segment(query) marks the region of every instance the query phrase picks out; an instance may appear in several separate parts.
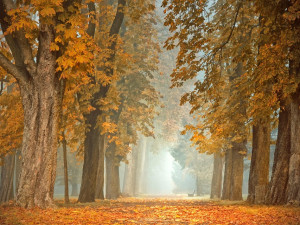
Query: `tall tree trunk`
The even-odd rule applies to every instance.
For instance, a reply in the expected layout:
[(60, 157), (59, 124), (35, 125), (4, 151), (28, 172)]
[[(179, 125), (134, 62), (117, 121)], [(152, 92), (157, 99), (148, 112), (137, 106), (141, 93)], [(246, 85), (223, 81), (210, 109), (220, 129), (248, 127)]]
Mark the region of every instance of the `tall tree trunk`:
[(14, 199), (13, 180), (14, 176), (15, 160), (15, 154), (7, 154), (4, 159), (4, 163), (1, 170), (0, 187), (0, 203), (2, 202), (6, 202)]
[(97, 125), (98, 110), (93, 110), (90, 114), (86, 116), (86, 123), (89, 127), (86, 133), (86, 137), (84, 141), (84, 159), (82, 175), (82, 179), (79, 197), (78, 201), (83, 203), (86, 202), (95, 202), (96, 185), (97, 173), (99, 160), (99, 156), (100, 150), (99, 152), (100, 142), (100, 133), (99, 129)]
[(98, 165), (97, 176), (96, 185), (96, 189), (95, 198), (98, 199), (104, 199), (104, 189), (103, 191), (104, 185), (104, 167), (105, 149), (105, 136), (103, 135), (101, 135), (100, 138), (99, 160)]
[(132, 182), (133, 196), (137, 196), (138, 194), (137, 183), (138, 185), (138, 171), (137, 173), (138, 167), (138, 162), (139, 154), (138, 145), (137, 145), (133, 147), (132, 154), (132, 168), (133, 166), (132, 170), (133, 170)]
[(135, 176), (136, 180), (135, 185), (135, 195), (138, 195), (142, 193), (143, 191), (144, 170), (145, 163), (146, 149), (147, 141), (146, 143), (146, 138), (142, 136), (140, 136), (137, 150), (137, 156), (138, 154), (136, 165)]
[(264, 198), (267, 190), (267, 186), (269, 182), (269, 172), (270, 138), (271, 129), (270, 126), (270, 122), (261, 120), (259, 120), (256, 125), (253, 126), (252, 154), (251, 158), (251, 162), (249, 178), (248, 189), (248, 198), (247, 200), (251, 203), (259, 204), (264, 202)]
[(56, 57), (54, 52), (50, 51), (50, 44), (54, 42), (54, 28), (47, 25), (42, 25), (39, 45), (44, 46), (39, 53), (39, 60), (36, 73), (33, 77), (32, 81), (26, 84), (21, 84), (20, 87), (24, 111), (24, 131), (21, 154), (22, 154), (22, 166), (17, 195), (17, 204), (22, 207), (29, 208), (36, 206), (43, 208), (54, 206), (53, 196), (56, 173), (56, 165), (58, 142), (58, 123), (60, 118), (62, 99), (62, 89), (61, 82), (58, 75), (56, 75)]
[(120, 184), (119, 169), (119, 165), (120, 161), (115, 155), (115, 147), (116, 149), (115, 143), (111, 143), (107, 149), (105, 156), (106, 156), (106, 198), (109, 199), (117, 199), (120, 195)]
[(222, 199), (230, 199), (231, 183), (232, 165), (232, 148), (228, 149), (227, 148), (225, 155), (225, 166), (223, 186), (222, 193)]
[[(240, 153), (246, 152), (246, 140), (241, 140), (241, 142), (231, 141), (232, 147), (226, 151), (225, 158), (225, 164), (224, 179), (223, 186), (222, 199), (233, 200), (242, 200), (243, 171), (244, 164), (243, 160), (244, 156)], [(236, 92), (236, 87), (235, 80), (242, 76), (243, 72), (243, 66), (242, 62), (238, 62), (237, 67), (236, 65), (235, 71), (229, 78), (231, 84), (230, 91), (231, 95), (235, 90)], [(231, 118), (231, 122), (236, 126), (236, 130), (233, 134), (233, 138), (245, 135), (244, 126), (242, 122), (236, 120), (236, 118)], [(246, 111), (245, 102), (239, 99), (236, 99), (235, 102), (229, 103), (233, 105), (239, 104), (239, 107), (237, 113), (241, 115), (245, 115)]]
[(224, 162), (223, 158), (220, 153), (214, 153), (214, 164), (212, 181), (211, 188), (211, 193), (210, 198), (213, 199), (217, 199), (221, 198), (222, 183), (222, 179), (223, 167)]
[(128, 164), (125, 165), (124, 177), (123, 190), (123, 195), (126, 196), (133, 196), (134, 194), (133, 185), (134, 167), (133, 162), (134, 164), (133, 157), (133, 148), (132, 151), (129, 153), (127, 155)]
[(239, 152), (245, 152), (245, 143), (241, 143), (233, 142), (232, 144), (232, 148), (227, 150), (226, 152), (225, 159), (225, 166), (224, 179), (222, 197), (223, 200), (231, 200), (233, 201), (242, 200), (242, 195), (243, 173), (243, 160), (244, 156)]
[(265, 202), (269, 204), (285, 204), (285, 193), (288, 182), (289, 172), (289, 163), (291, 147), (291, 142), (290, 144), (291, 136), (291, 123), (290, 110), (290, 106), (284, 104), (281, 106), (281, 110), (279, 114), (278, 136), (277, 139), (274, 160), (271, 179), (268, 190), (266, 195)]
[[(287, 185), (286, 194), (286, 203), (292, 203), (290, 204), (300, 205), (300, 83), (296, 92), (292, 97), (290, 109), (291, 111), (291, 131), (290, 135), (291, 141), (290, 149), (289, 168), (288, 175), (289, 177)], [(299, 67), (298, 69), (298, 77), (300, 74)]]
[(63, 148), (63, 154), (64, 170), (64, 190), (64, 194), (65, 204), (70, 203), (69, 196), (69, 185), (68, 174), (68, 170), (67, 153), (67, 143), (66, 141), (64, 131), (62, 134), (63, 138), (62, 142)]

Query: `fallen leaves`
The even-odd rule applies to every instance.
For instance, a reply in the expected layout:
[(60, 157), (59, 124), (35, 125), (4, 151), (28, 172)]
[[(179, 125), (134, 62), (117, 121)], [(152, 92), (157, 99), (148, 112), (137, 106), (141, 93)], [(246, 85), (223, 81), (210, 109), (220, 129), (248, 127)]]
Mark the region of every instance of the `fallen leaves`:
[(260, 206), (236, 205), (223, 205), (215, 202), (195, 200), (140, 198), (125, 198), (118, 200), (107, 200), (89, 204), (79, 204), (75, 203), (56, 209), (50, 209), (44, 210), (36, 208), (31, 210), (28, 210), (13, 206), (12, 204), (0, 206), (0, 224), (89, 224), (261, 224), (278, 224), (282, 225), (289, 224), (293, 225), (299, 224), (300, 218), (300, 208), (276, 206)]

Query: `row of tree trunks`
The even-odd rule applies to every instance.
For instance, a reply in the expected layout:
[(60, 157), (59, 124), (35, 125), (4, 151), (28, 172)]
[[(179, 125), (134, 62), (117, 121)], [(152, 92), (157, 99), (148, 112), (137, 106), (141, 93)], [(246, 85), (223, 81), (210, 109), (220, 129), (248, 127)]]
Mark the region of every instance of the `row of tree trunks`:
[(139, 136), (139, 138), (138, 142), (136, 146), (133, 146), (132, 150), (127, 156), (128, 164), (126, 164), (125, 169), (124, 176), (123, 191), (123, 195), (128, 196), (137, 196), (141, 193), (144, 193), (146, 188), (145, 185), (145, 178), (144, 176), (146, 172), (145, 170), (145, 166), (147, 154), (147, 140), (144, 136)]
[(15, 154), (7, 154), (4, 159), (4, 163), (1, 169), (0, 186), (0, 203), (2, 202), (6, 202), (14, 199), (13, 180), (14, 176), (15, 160)]
[(250, 170), (248, 188), (248, 198), (247, 200), (251, 203), (259, 204), (264, 202), (264, 198), (268, 187), (269, 179), (269, 171), (270, 139), (270, 135), (271, 131), (270, 122), (266, 121), (259, 120), (256, 125), (253, 126), (252, 152)]
[(219, 153), (214, 153), (214, 164), (212, 181), (211, 188), (211, 193), (210, 198), (213, 199), (219, 199), (221, 198), (222, 184), (222, 180), (224, 161), (224, 157)]

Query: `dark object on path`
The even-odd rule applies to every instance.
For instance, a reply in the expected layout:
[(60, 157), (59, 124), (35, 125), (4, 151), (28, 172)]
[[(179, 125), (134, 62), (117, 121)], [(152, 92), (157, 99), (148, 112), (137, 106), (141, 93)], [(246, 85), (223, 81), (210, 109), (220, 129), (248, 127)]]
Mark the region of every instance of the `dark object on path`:
[(194, 189), (194, 192), (191, 194), (188, 193), (188, 197), (194, 197), (195, 191)]

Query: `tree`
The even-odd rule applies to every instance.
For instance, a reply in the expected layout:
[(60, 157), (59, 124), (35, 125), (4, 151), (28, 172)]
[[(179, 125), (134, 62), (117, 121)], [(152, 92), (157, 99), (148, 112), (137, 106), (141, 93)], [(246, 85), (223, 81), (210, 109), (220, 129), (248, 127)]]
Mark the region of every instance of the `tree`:
[[(271, 71), (275, 82), (272, 87), (278, 88), (275, 95), (276, 101), (280, 108), (279, 116), (278, 133), (272, 175), (266, 197), (266, 202), (270, 204), (279, 204), (290, 203), (298, 205), (300, 197), (299, 174), (300, 169), (299, 164), (299, 134), (300, 130), (299, 121), (300, 86), (299, 73), (299, 33), (300, 29), (299, 22), (299, 18), (296, 16), (299, 11), (299, 1), (279, 1), (275, 3), (269, 4), (265, 1), (260, 2), (256, 2), (256, 6), (263, 18), (268, 18), (263, 21), (264, 30), (267, 35), (265, 39), (266, 43), (261, 53), (264, 64), (261, 66), (262, 70), (268, 70), (275, 61), (276, 67)], [(270, 53), (268, 57), (264, 57), (264, 55)]]
[[(100, 138), (104, 138), (100, 134), (100, 130), (98, 125), (98, 118), (101, 118), (103, 112), (99, 106), (99, 102), (105, 98), (110, 87), (110, 82), (111, 78), (114, 74), (114, 70), (113, 66), (115, 59), (118, 36), (124, 17), (124, 8), (126, 4), (126, 0), (118, 0), (118, 4), (114, 18), (108, 33), (106, 33), (109, 41), (105, 50), (109, 53), (102, 58), (101, 57), (102, 62), (97, 68), (98, 73), (100, 73), (100, 83), (97, 79), (92, 82), (96, 87), (93, 92), (90, 100), (90, 104), (94, 110), (84, 115), (87, 126), (85, 133), (84, 148), (84, 160), (82, 178), (82, 182), (78, 202), (91, 202), (95, 201), (96, 182), (98, 166), (104, 167), (104, 161), (99, 163), (99, 154), (104, 154), (104, 149), (99, 149), (101, 141)], [(92, 37), (94, 37), (95, 31), (95, 23), (88, 34)], [(92, 7), (95, 14), (95, 6)], [(103, 26), (99, 28), (106, 30)], [(100, 158), (104, 160), (104, 157), (100, 156)], [(100, 21), (100, 26), (102, 25), (102, 21)]]
[[(273, 173), (270, 187), (267, 196), (267, 203), (287, 203), (288, 201), (297, 202), (299, 188), (295, 179), (295, 175), (299, 169), (295, 156), (299, 154), (296, 147), (299, 139), (291, 134), (297, 131), (298, 125), (291, 125), (290, 118), (298, 119), (298, 111), (294, 108), (298, 101), (298, 89), (299, 85), (298, 64), (294, 62), (300, 56), (297, 51), (299, 42), (298, 37), (299, 29), (297, 15), (298, 5), (297, 1), (280, 1), (270, 4), (266, 1), (220, 1), (215, 2), (208, 7), (207, 1), (180, 3), (176, 1), (163, 1), (167, 14), (165, 22), (173, 33), (166, 43), (166, 48), (174, 48), (175, 44), (180, 47), (176, 70), (172, 73), (173, 81), (173, 86), (179, 86), (188, 79), (199, 77), (195, 84), (195, 89), (183, 96), (183, 102), (188, 101), (193, 107), (192, 112), (205, 112), (203, 118), (199, 117), (199, 124), (187, 128), (195, 132), (194, 142), (201, 146), (205, 145), (209, 147), (216, 145), (212, 140), (217, 140), (219, 145), (225, 150), (229, 158), (233, 152), (227, 150), (232, 147), (236, 148), (245, 141), (250, 126), (254, 125), (253, 146), (253, 157), (250, 181), (250, 194), (249, 199), (254, 199), (257, 191), (261, 201), (268, 177), (265, 171), (267, 167), (269, 147), (269, 122), (276, 122), (277, 112), (280, 106), (279, 121), (279, 133)], [(263, 142), (267, 143), (261, 149), (255, 148)], [(257, 131), (263, 132), (263, 137), (257, 138)], [(291, 195), (286, 190), (293, 190)], [(264, 162), (260, 161), (261, 157), (265, 159)], [(246, 154), (244, 150), (239, 153)], [(290, 149), (294, 149), (291, 155)], [(201, 74), (202, 70), (205, 74)]]
[[(76, 73), (72, 74), (72, 68), (88, 70), (91, 55), (87, 49), (87, 39), (82, 27), (86, 24), (80, 12), (80, 3), (71, 1), (19, 1), (1, 0), (0, 5), (0, 18), (1, 28), (5, 38), (5, 48), (1, 48), (0, 59), (0, 66), (16, 79), (21, 94), (24, 113), (24, 130), (22, 146), (22, 167), (17, 194), (17, 204), (23, 207), (30, 208), (37, 206), (44, 208), (53, 206), (53, 192), (55, 177), (57, 144), (59, 123), (64, 87), (64, 80), (74, 78)], [(82, 46), (74, 52), (72, 45)], [(79, 33), (82, 38), (77, 38)]]

